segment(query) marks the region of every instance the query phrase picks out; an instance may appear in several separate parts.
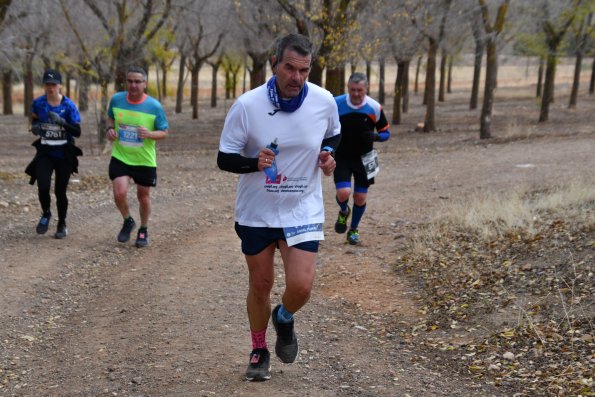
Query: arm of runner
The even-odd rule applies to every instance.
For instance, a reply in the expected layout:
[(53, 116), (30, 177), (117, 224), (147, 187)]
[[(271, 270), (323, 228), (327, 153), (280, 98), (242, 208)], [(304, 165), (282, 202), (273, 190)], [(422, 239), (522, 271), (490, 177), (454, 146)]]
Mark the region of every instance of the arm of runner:
[(226, 153), (219, 151), (217, 158), (217, 164), (220, 169), (226, 171), (234, 173), (241, 174), (260, 171), (259, 166), (259, 158), (251, 158), (245, 157), (237, 153)]

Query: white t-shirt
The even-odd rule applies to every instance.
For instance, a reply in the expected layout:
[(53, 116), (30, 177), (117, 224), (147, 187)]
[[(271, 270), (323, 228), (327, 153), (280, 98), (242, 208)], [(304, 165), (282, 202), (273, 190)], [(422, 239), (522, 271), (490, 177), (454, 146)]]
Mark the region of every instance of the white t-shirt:
[(220, 141), (219, 150), (224, 153), (237, 153), (249, 158), (257, 158), (260, 150), (270, 144), (276, 137), (279, 152), (276, 157), (278, 172), (277, 181), (268, 181), (265, 172), (254, 172), (240, 175), (236, 199), (235, 220), (241, 225), (255, 227), (267, 227), (282, 228), (324, 223), (324, 211), (319, 160), (322, 140), (340, 134), (340, 125), (336, 103), (331, 93), (324, 89), (308, 82), (308, 93), (302, 105), (292, 113), (276, 111), (268, 97), (266, 84), (241, 95), (231, 107), (226, 117)]

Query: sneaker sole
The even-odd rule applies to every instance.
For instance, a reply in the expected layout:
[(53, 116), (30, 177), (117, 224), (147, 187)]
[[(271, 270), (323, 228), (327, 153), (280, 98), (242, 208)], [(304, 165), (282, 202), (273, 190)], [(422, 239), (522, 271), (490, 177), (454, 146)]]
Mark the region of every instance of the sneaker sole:
[(262, 375), (256, 375), (252, 376), (246, 375), (246, 380), (253, 382), (257, 382), (269, 380), (271, 379), (271, 375), (270, 373), (271, 367), (269, 366), (268, 370), (268, 374)]

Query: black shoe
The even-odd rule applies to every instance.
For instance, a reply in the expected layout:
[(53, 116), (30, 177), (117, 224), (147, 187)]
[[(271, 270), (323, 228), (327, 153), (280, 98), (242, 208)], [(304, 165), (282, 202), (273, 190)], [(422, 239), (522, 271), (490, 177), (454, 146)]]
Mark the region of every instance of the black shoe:
[(49, 225), (51, 217), (51, 214), (45, 214), (43, 215), (42, 215), (38, 223), (36, 228), (36, 232), (39, 234), (45, 234), (48, 230)]
[(122, 242), (123, 243), (129, 241), (130, 239), (131, 232), (135, 229), (136, 225), (135, 222), (132, 217), (128, 217), (130, 218), (125, 219), (123, 223), (123, 225), (117, 237), (118, 242)]
[(293, 363), (297, 357), (299, 349), (297, 336), (294, 331), (294, 321), (287, 323), (279, 323), (277, 320), (277, 315), (281, 305), (277, 305), (274, 309), (271, 316), (273, 324), (277, 334), (277, 338), (275, 348), (275, 353), (283, 363)]
[(67, 237), (68, 233), (68, 231), (65, 223), (59, 223), (57, 227), (57, 230), (54, 236), (57, 239), (63, 239)]
[(351, 210), (349, 206), (347, 207), (348, 209), (347, 214), (343, 214), (340, 210), (337, 220), (335, 224), (335, 231), (338, 233), (344, 233), (347, 229), (347, 222), (351, 213)]
[(250, 381), (262, 381), (267, 380), (271, 378), (270, 365), (270, 352), (266, 349), (254, 349), (250, 355), (250, 361), (246, 371), (246, 379)]
[(139, 248), (147, 247), (149, 244), (148, 237), (148, 233), (146, 228), (140, 228), (138, 232), (135, 244), (136, 247)]

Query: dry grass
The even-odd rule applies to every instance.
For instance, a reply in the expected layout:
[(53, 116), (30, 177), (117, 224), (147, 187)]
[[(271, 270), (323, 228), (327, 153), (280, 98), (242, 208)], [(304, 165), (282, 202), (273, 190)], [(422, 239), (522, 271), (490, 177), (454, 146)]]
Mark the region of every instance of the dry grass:
[[(450, 230), (467, 230), (483, 237), (486, 241), (515, 232), (521, 229), (530, 235), (535, 235), (538, 231), (536, 227), (536, 222), (544, 212), (553, 212), (563, 217), (576, 215), (595, 202), (595, 184), (591, 181), (573, 181), (568, 183), (532, 192), (517, 190), (504, 195), (488, 194), (445, 206), (440, 212), (442, 215), (429, 224), (420, 228), (414, 240), (416, 252), (423, 252), (431, 241), (442, 236)], [(594, 223), (594, 213), (587, 213), (589, 223)]]
[[(396, 268), (420, 286), (419, 300), (424, 321), (415, 325), (413, 332), (419, 343), (449, 354), (474, 358), (461, 367), (461, 371), (525, 395), (562, 396), (595, 396), (593, 377), (595, 336), (595, 284), (593, 280), (593, 249), (595, 245), (595, 185), (590, 181), (574, 181), (564, 184), (532, 191), (515, 191), (505, 195), (487, 195), (449, 206), (440, 217), (429, 224), (417, 227), (411, 249), (397, 264)], [(452, 342), (452, 333), (458, 330), (465, 330), (467, 342), (462, 346)]]

